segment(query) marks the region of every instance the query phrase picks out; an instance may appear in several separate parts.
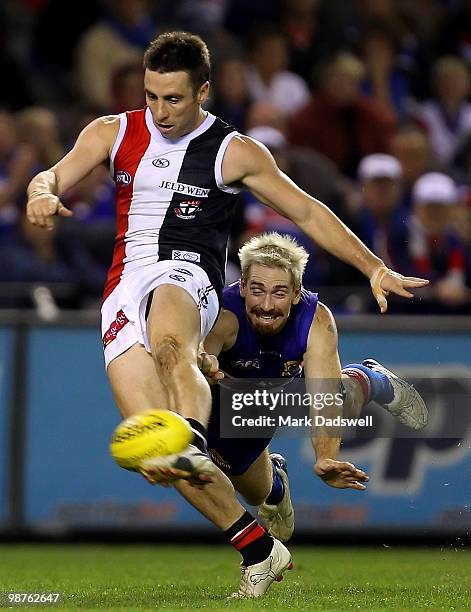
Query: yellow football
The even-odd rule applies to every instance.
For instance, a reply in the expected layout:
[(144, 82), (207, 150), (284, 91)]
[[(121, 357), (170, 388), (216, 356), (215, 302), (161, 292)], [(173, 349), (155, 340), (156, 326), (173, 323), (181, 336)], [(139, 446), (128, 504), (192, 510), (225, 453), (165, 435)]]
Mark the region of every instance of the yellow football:
[(193, 439), (193, 433), (187, 420), (183, 417), (174, 412), (165, 410), (154, 410), (135, 415), (121, 422), (115, 430), (113, 434), (110, 446), (111, 455), (118, 465), (126, 469), (138, 471), (143, 461), (151, 458), (177, 454), (183, 451)]

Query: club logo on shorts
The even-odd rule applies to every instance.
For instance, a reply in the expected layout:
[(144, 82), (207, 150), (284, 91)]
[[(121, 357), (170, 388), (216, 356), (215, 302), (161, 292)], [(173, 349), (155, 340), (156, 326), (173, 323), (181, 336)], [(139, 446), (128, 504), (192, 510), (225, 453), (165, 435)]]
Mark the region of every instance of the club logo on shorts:
[(231, 466), (216, 450), (209, 448), (208, 447), (208, 452), (213, 462), (224, 471), (231, 471)]
[(180, 282), (186, 282), (186, 278), (180, 275), (174, 274), (170, 274), (169, 277), (171, 279)]
[(131, 175), (126, 171), (117, 171), (115, 177), (115, 179), (116, 183), (120, 183), (124, 185), (129, 185), (131, 182)]
[(183, 274), (188, 276), (193, 277), (193, 273), (187, 269), (185, 268), (173, 268), (174, 271), (180, 273), (178, 274)]
[(203, 289), (203, 288), (198, 289), (198, 301), (197, 306), (200, 311), (201, 309), (202, 308), (207, 309), (209, 305), (208, 295), (213, 289), (213, 287), (214, 286), (210, 285)]
[(195, 218), (197, 213), (201, 211), (200, 205), (202, 200), (188, 200), (177, 203), (179, 204), (173, 208), (177, 217), (187, 220)]
[(170, 164), (169, 160), (168, 160), (165, 158), (157, 158), (153, 160), (152, 163), (156, 168), (165, 168), (169, 166)]
[(195, 262), (200, 262), (201, 257), (199, 253), (180, 250), (172, 250), (172, 259), (177, 260)]
[(115, 340), (119, 332), (129, 321), (125, 314), (124, 315), (123, 309), (117, 312), (115, 320), (111, 324), (109, 328), (103, 336), (103, 347), (106, 348), (108, 344)]

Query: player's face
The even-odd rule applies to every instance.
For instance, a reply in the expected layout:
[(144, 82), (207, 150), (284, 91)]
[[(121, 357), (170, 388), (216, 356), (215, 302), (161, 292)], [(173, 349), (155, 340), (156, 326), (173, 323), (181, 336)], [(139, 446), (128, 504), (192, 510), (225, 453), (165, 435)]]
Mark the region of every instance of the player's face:
[(300, 299), (300, 290), (294, 288), (293, 281), (289, 272), (277, 267), (270, 267), (254, 263), (250, 268), (246, 282), (241, 284), (241, 295), (245, 300), (246, 315), (250, 323), (257, 333), (261, 335), (270, 335), (278, 333), (283, 328), (287, 321), (293, 304), (297, 304)]
[(191, 83), (189, 74), (183, 71), (164, 73), (146, 70), (144, 80), (146, 102), (152, 114), (154, 124), (163, 136), (170, 139), (178, 138), (194, 130), (203, 120), (205, 115), (201, 108), (201, 104), (207, 99), (210, 84), (206, 81), (195, 94)]

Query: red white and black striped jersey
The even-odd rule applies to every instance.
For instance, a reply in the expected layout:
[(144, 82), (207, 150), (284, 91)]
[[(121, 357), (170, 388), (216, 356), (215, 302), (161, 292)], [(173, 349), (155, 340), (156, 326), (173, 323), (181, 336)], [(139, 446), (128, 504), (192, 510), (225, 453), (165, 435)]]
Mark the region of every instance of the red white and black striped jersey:
[(162, 260), (191, 261), (204, 269), (220, 298), (223, 289), (228, 237), (239, 189), (224, 185), (222, 178), (222, 161), (229, 142), (238, 132), (210, 113), (199, 127), (178, 139), (173, 140), (163, 137), (155, 126), (149, 109), (121, 113), (119, 131), (111, 155), (111, 168), (116, 185), (117, 231), (113, 260), (104, 290), (105, 299), (125, 275)]

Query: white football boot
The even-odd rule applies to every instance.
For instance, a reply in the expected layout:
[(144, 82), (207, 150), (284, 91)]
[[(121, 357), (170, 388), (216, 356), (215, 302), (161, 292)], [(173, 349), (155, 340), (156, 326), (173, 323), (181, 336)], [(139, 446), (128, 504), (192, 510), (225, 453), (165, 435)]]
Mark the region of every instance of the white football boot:
[(404, 425), (412, 429), (417, 430), (422, 429), (427, 424), (428, 418), (428, 411), (423, 399), (414, 387), (373, 359), (367, 359), (362, 361), (362, 365), (374, 371), (386, 375), (392, 386), (394, 393), (393, 400), (388, 404), (382, 404), (383, 407), (400, 421)]
[(286, 460), (282, 455), (275, 453), (271, 453), (270, 458), (274, 465), (283, 482), (284, 488), (284, 495), (281, 501), (277, 505), (272, 505), (265, 503), (259, 506), (258, 513), (265, 524), (271, 536), (283, 542), (288, 541), (292, 536), (294, 529), (294, 512), (291, 500)]
[[(153, 480), (156, 484), (169, 485), (181, 478), (196, 484), (207, 484), (210, 480), (215, 471), (215, 466), (208, 455), (204, 453), (191, 443), (183, 452), (177, 454), (155, 457), (147, 459), (142, 462), (140, 471), (147, 478)], [(175, 474), (174, 470), (186, 472), (186, 476), (180, 476)], [(203, 475), (203, 479), (199, 478)]]
[(234, 598), (253, 598), (263, 596), (274, 581), (280, 582), (283, 578), (283, 572), (292, 569), (291, 555), (288, 549), (278, 540), (274, 539), (273, 547), (268, 557), (259, 563), (249, 566), (243, 566), (241, 563), (241, 580), (239, 590), (231, 595)]

